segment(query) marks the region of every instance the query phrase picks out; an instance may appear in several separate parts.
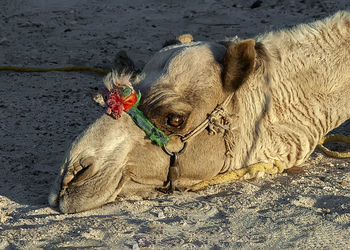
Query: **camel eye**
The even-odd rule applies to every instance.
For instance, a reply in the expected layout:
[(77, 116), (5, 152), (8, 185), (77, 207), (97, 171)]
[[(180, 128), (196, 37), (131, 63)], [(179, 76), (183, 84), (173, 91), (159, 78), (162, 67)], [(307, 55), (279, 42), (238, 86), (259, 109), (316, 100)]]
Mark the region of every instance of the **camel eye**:
[(179, 127), (183, 124), (185, 120), (184, 116), (176, 114), (172, 114), (174, 113), (168, 115), (167, 125), (178, 128)]

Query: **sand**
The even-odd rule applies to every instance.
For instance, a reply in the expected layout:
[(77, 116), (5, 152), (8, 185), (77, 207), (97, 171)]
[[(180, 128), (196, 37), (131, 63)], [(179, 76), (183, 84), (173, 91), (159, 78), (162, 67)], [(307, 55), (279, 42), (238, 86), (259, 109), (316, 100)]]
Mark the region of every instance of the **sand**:
[[(77, 214), (65, 215), (49, 207), (47, 201), (48, 190), (57, 173), (66, 149), (75, 137), (102, 114), (103, 110), (93, 103), (91, 96), (102, 88), (102, 76), (94, 73), (74, 72), (28, 73), (0, 72), (0, 249), (131, 249), (148, 248), (167, 249), (172, 248), (233, 249), (310, 248), (341, 249), (350, 248), (350, 159), (330, 159), (316, 149), (301, 171), (245, 182), (241, 181), (208, 188), (202, 191), (169, 195), (161, 195), (145, 200), (136, 197), (106, 205), (101, 208)], [(242, 38), (253, 37), (257, 34), (319, 19), (349, 6), (348, 0), (328, 1), (315, 0), (299, 1), (286, 1), (268, 0), (256, 1), (202, 0), (185, 1), (97, 0), (37, 0), (33, 1), (15, 0), (1, 0), (0, 5), (0, 65), (54, 67), (83, 65), (111, 70), (116, 52), (125, 50), (140, 70), (153, 53), (161, 48), (165, 41), (183, 33), (190, 33), (198, 40), (219, 40), (237, 35)], [(350, 120), (336, 131), (350, 137)]]

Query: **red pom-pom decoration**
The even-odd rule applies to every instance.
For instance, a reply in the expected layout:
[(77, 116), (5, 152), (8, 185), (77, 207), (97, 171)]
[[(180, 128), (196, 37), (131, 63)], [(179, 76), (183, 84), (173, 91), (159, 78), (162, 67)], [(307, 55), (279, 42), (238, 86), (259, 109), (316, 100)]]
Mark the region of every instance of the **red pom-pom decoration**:
[(107, 109), (106, 110), (107, 113), (117, 119), (121, 117), (122, 111), (126, 111), (132, 108), (137, 101), (137, 97), (136, 93), (132, 88), (128, 86), (122, 85), (123, 86), (118, 86), (110, 91), (110, 92), (105, 93), (104, 97)]

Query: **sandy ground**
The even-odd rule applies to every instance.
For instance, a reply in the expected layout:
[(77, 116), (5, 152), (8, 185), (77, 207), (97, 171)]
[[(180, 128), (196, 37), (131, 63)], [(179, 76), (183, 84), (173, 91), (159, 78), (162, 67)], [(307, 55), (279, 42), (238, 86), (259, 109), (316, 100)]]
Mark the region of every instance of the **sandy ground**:
[[(238, 182), (209, 188), (201, 192), (165, 195), (146, 200), (122, 200), (95, 210), (71, 215), (64, 215), (48, 207), (47, 195), (64, 155), (65, 150), (74, 138), (104, 112), (92, 102), (91, 95), (102, 87), (102, 76), (91, 73), (28, 73), (0, 72), (0, 249), (31, 249), (35, 248), (56, 249), (81, 249), (196, 248), (214, 249), (301, 248), (350, 249), (350, 160), (339, 160), (326, 157), (319, 151), (314, 152), (302, 171), (246, 182)], [(242, 38), (252, 37), (263, 32), (323, 18), (350, 5), (347, 0), (329, 1), (289, 1), (263, 0), (252, 9), (253, 0), (199, 0), (187, 1), (165, 0), (161, 1), (121, 0), (59, 0), (0, 0), (0, 65), (35, 66), (49, 67), (83, 65), (111, 69), (116, 52), (125, 50), (140, 69), (151, 55), (160, 48), (165, 41), (183, 33), (192, 33), (197, 40), (219, 40), (237, 35)], [(350, 120), (337, 131), (350, 136)]]

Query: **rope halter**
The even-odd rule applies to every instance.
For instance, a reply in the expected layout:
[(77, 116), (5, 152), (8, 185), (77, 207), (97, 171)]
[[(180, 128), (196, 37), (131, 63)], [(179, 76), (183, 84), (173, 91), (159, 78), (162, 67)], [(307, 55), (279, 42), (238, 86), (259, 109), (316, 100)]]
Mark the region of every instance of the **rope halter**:
[[(183, 136), (177, 134), (180, 138), (184, 145), (180, 151), (183, 153), (188, 141), (194, 138), (204, 130), (208, 128), (210, 135), (214, 135), (222, 133), (225, 142), (226, 154), (225, 152), (226, 157), (224, 165), (221, 172), (227, 171), (231, 165), (233, 154), (234, 142), (232, 141), (232, 137), (233, 131), (237, 128), (234, 125), (233, 117), (237, 117), (239, 115), (228, 113), (227, 109), (235, 93), (231, 93), (225, 100), (222, 104), (217, 105), (217, 107), (208, 115), (206, 119), (202, 122), (190, 132)], [(163, 145), (163, 150), (169, 155), (175, 154), (173, 152), (171, 153), (166, 147), (166, 145)]]

